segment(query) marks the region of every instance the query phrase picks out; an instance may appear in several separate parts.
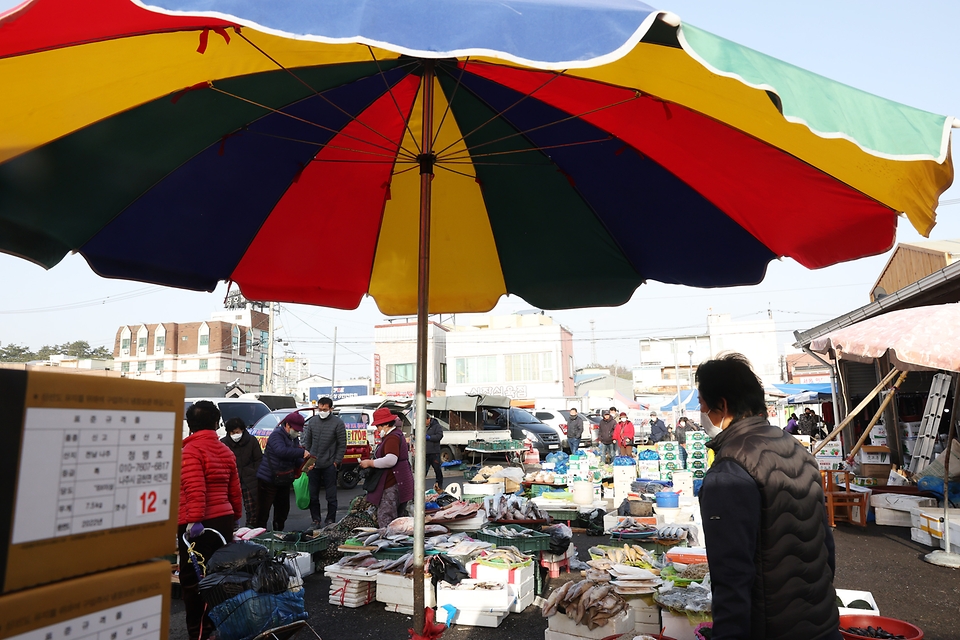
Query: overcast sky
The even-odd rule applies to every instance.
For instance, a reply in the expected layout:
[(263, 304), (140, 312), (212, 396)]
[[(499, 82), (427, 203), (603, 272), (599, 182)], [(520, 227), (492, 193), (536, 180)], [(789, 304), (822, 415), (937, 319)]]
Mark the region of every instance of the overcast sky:
[[(755, 49), (861, 89), (935, 113), (960, 116), (960, 41), (956, 1), (922, 2), (811, 0), (801, 2), (675, 0), (653, 5), (676, 12), (685, 21)], [(765, 281), (757, 286), (706, 291), (655, 283), (643, 286), (622, 307), (554, 312), (553, 317), (574, 331), (577, 366), (590, 362), (590, 320), (594, 320), (597, 355), (600, 362), (633, 365), (639, 361), (638, 338), (704, 330), (709, 310), (742, 319), (762, 317), (771, 309), (779, 332), (778, 343), (789, 343), (794, 329), (805, 329), (867, 303), (869, 291), (890, 253), (811, 272), (789, 260), (771, 263)], [(80, 256), (70, 256), (50, 271), (14, 257), (0, 254), (0, 343), (18, 343), (33, 347), (81, 339), (110, 347), (119, 325), (205, 319), (223, 304), (225, 285), (210, 295), (97, 277)], [(313, 372), (330, 375), (332, 328), (338, 327), (337, 377), (371, 375), (373, 325), (384, 320), (373, 301), (367, 298), (355, 312), (285, 304), (279, 336), (312, 361)], [(943, 203), (931, 239), (960, 238), (960, 187), (954, 186), (940, 198)], [(718, 261), (726, 260), (723, 246), (692, 246), (684, 243), (684, 229), (678, 228), (672, 238), (651, 238), (650, 243), (675, 243), (678, 261), (688, 252), (706, 252)], [(505, 313), (531, 308), (522, 299), (504, 298), (494, 312)], [(922, 239), (902, 217), (897, 241), (914, 241)], [(292, 236), (290, 240), (305, 251), (313, 250), (309, 242)], [(0, 10), (18, 3), (0, 0)]]

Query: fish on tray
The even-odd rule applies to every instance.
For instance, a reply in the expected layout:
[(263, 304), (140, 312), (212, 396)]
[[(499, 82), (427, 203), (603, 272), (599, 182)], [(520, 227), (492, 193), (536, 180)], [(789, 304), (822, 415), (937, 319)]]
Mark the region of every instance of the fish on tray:
[(583, 624), (592, 630), (605, 624), (610, 619), (620, 614), (627, 606), (626, 602), (614, 591), (614, 587), (609, 583), (597, 582), (588, 579), (577, 582), (567, 582), (547, 598), (542, 610), (542, 616), (548, 617), (561, 611), (577, 624)]
[(483, 530), (486, 533), (509, 539), (515, 538), (534, 537), (538, 533), (526, 528), (514, 529), (507, 526), (501, 526), (499, 527), (488, 527)]

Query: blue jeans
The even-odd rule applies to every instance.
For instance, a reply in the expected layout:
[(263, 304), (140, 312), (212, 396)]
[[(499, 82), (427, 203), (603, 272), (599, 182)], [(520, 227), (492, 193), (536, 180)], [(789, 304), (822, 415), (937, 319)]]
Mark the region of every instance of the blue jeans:
[(602, 454), (605, 461), (609, 457), (610, 461), (618, 455), (619, 448), (616, 442), (608, 444), (602, 444), (601, 447)]
[(580, 442), (580, 438), (572, 438), (568, 437), (568, 445), (570, 449), (570, 454), (573, 455), (577, 453), (579, 448)]

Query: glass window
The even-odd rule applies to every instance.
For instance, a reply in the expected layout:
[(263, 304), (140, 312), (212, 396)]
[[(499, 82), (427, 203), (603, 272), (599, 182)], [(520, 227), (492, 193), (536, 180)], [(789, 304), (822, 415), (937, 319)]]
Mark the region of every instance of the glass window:
[(552, 352), (521, 354), (511, 354), (505, 355), (505, 380), (511, 382), (534, 381), (553, 381)]
[(158, 371), (162, 371), (164, 368), (164, 361), (162, 360), (157, 360), (155, 363), (155, 370)]
[(252, 337), (252, 331), (248, 329), (246, 332), (246, 350), (249, 351), (252, 349), (253, 338)]
[(128, 362), (122, 362), (121, 365), (121, 369), (119, 369), (123, 372), (129, 372), (130, 370), (130, 363)]
[(390, 364), (386, 365), (386, 384), (403, 383), (411, 383), (415, 382), (415, 363), (406, 363), (404, 364)]
[(251, 364), (250, 362), (246, 362), (245, 365), (245, 372), (251, 372)]
[(447, 368), (446, 363), (440, 363), (440, 383), (447, 383)]
[(199, 369), (202, 370), (207, 370), (208, 368), (208, 360), (206, 359), (200, 359), (199, 362)]
[(202, 346), (208, 346), (209, 342), (209, 334), (201, 334), (199, 337), (199, 345)]
[(237, 360), (232, 360), (232, 365), (233, 369), (237, 370)]
[(147, 338), (148, 337), (144, 336), (138, 338), (138, 348), (141, 349), (145, 349), (146, 347), (147, 342)]
[(165, 335), (159, 335), (156, 337), (155, 346), (156, 350), (163, 350), (165, 347)]
[(146, 370), (146, 361), (138, 361), (137, 366), (137, 370), (142, 372)]
[(473, 384), (497, 382), (496, 365), (496, 356), (477, 356), (479, 357), (455, 358), (456, 376), (456, 382), (462, 384)]
[(232, 346), (233, 350), (239, 350), (239, 345), (240, 335), (238, 327), (234, 325), (232, 333)]
[(121, 348), (125, 350), (129, 350), (131, 343), (131, 339), (129, 338), (122, 338), (121, 343)]

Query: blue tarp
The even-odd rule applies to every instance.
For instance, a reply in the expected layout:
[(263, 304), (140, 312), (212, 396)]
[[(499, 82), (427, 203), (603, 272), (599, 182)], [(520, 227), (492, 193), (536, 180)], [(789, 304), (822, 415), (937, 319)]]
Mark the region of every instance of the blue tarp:
[[(682, 391), (680, 393), (680, 404), (687, 410), (694, 410), (699, 411), (699, 396), (698, 392), (695, 388), (694, 390)], [(674, 409), (678, 403), (678, 397), (675, 395), (670, 402), (660, 407), (660, 411), (669, 411)]]
[(773, 386), (787, 395), (786, 400), (787, 404), (810, 404), (832, 400), (831, 383), (810, 383), (808, 384), (776, 384)]

